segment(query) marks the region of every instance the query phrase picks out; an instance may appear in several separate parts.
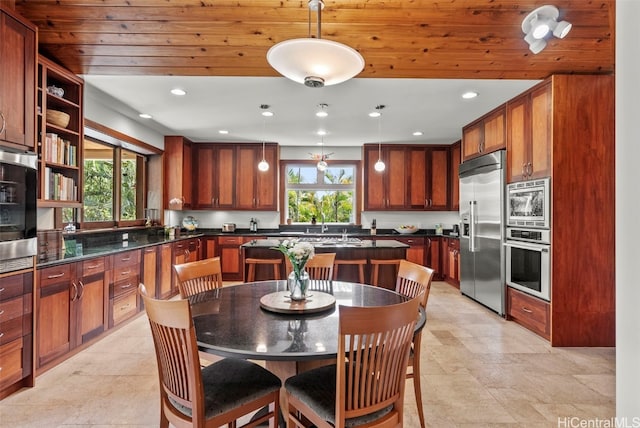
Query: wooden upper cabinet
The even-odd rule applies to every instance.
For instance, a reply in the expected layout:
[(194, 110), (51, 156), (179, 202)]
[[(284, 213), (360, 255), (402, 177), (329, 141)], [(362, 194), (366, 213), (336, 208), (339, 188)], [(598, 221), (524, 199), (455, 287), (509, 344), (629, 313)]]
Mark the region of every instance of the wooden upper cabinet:
[(234, 146), (205, 143), (207, 144), (194, 144), (194, 157), (196, 165), (194, 172), (194, 182), (198, 183), (194, 196), (194, 209), (210, 209), (215, 208), (232, 209), (235, 205), (235, 191), (236, 187), (235, 166), (236, 153)]
[(449, 208), (449, 154), (447, 146), (429, 146), (423, 145), (397, 146), (383, 146), (380, 155), (386, 166), (385, 170), (381, 172), (376, 171), (374, 166), (378, 159), (379, 150), (377, 145), (364, 146), (365, 179), (365, 210), (445, 210)]
[(17, 148), (35, 151), (35, 121), (36, 109), (35, 105), (36, 75), (36, 27), (2, 8), (0, 12), (0, 144), (5, 144)]
[(192, 208), (192, 176), (193, 172), (192, 141), (180, 136), (165, 136), (164, 165), (165, 172), (164, 199), (164, 204), (165, 208), (175, 210), (188, 209)]
[(277, 146), (271, 144), (267, 146), (265, 144), (264, 156), (269, 165), (269, 170), (265, 171), (260, 171), (257, 166), (262, 159), (263, 152), (261, 145), (247, 145), (237, 145), (237, 169), (236, 180), (237, 184), (236, 191), (236, 209), (245, 210), (277, 210), (277, 173), (278, 165)]
[(551, 175), (551, 159), (550, 155), (552, 134), (551, 125), (552, 110), (551, 101), (551, 87), (549, 83), (536, 87), (507, 103), (507, 144), (508, 150), (507, 183), (544, 177)]
[(486, 115), (463, 128), (462, 151), (464, 161), (477, 157), (483, 154), (493, 152), (502, 149), (506, 147), (505, 126), (505, 105), (502, 105)]
[[(366, 186), (364, 210), (395, 210), (404, 209), (407, 205), (407, 183), (405, 171), (407, 165), (406, 154), (404, 146), (399, 146), (393, 147), (385, 146), (380, 151), (377, 145), (364, 146), (365, 172), (365, 188)], [(385, 170), (380, 172), (375, 170), (374, 166), (380, 156), (385, 164)]]
[(459, 211), (459, 166), (461, 162), (461, 141), (459, 141), (450, 146), (450, 184), (451, 182), (450, 190), (450, 206), (451, 210), (455, 211)]

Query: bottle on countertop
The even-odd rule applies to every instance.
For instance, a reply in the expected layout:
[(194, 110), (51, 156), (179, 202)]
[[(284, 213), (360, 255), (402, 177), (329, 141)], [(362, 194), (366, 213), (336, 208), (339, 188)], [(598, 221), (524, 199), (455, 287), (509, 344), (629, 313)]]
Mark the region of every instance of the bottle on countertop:
[(376, 219), (373, 219), (371, 223), (370, 232), (371, 235), (376, 235), (377, 232)]
[(257, 220), (253, 218), (251, 218), (250, 221), (250, 231), (253, 232), (257, 232)]

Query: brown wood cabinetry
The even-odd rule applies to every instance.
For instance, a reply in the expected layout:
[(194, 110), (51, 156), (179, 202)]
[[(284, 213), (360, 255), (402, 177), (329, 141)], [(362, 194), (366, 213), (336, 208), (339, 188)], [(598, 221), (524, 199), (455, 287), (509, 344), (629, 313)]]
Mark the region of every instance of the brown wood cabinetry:
[(130, 318), (138, 312), (138, 298), (137, 289), (141, 272), (141, 250), (132, 250), (119, 253), (113, 256), (113, 268), (111, 273), (112, 279), (109, 292), (109, 326), (112, 327), (117, 325), (123, 321)]
[(191, 209), (193, 197), (192, 175), (193, 173), (192, 142), (186, 138), (179, 136), (165, 136), (164, 161), (164, 208), (174, 210)]
[[(192, 238), (176, 241), (172, 246), (172, 261), (171, 265), (175, 265), (187, 263), (200, 260), (202, 252), (202, 242), (200, 238)], [(175, 271), (171, 266), (171, 290), (169, 295), (172, 296), (178, 293), (178, 280)]]
[(236, 184), (235, 166), (236, 160), (236, 156), (235, 147), (230, 145), (208, 144), (194, 144), (194, 150), (196, 162), (195, 175), (198, 185), (195, 191), (195, 209), (231, 209), (235, 208)]
[(63, 358), (68, 352), (98, 336), (107, 329), (107, 290), (109, 261), (106, 256), (79, 262), (38, 269), (37, 329), (37, 350), (36, 367), (42, 368)]
[(153, 246), (142, 249), (142, 274), (141, 281), (145, 286), (146, 291), (149, 296), (157, 297), (160, 292), (159, 271), (161, 267), (159, 264), (159, 254), (161, 247), (159, 246)]
[(176, 294), (177, 290), (173, 285), (173, 271), (172, 267), (173, 257), (173, 244), (169, 243), (164, 243), (159, 246), (158, 253), (158, 281), (156, 287), (156, 297), (160, 299), (166, 299)]
[[(37, 120), (39, 165), (40, 176), (38, 194), (38, 205), (46, 207), (80, 207), (82, 199), (83, 122), (83, 81), (62, 67), (42, 56), (38, 56), (38, 105), (41, 111)], [(68, 125), (58, 122), (55, 116), (61, 113), (69, 115)]]
[(276, 144), (265, 144), (265, 158), (270, 166), (269, 170), (262, 172), (257, 169), (257, 165), (262, 158), (262, 145), (252, 144), (242, 144), (238, 145), (207, 143), (193, 144), (195, 168), (194, 179), (199, 184), (194, 191), (194, 209), (262, 210), (277, 211), (277, 186), (278, 152)]
[(468, 125), (463, 128), (462, 149), (462, 156), (464, 161), (477, 157), (483, 154), (492, 152), (506, 147), (505, 128), (505, 105), (500, 106), (484, 116)]
[(221, 265), (223, 280), (234, 281), (239, 281), (243, 279), (243, 269), (241, 245), (245, 242), (245, 238), (233, 235), (235, 236), (219, 236), (217, 240), (218, 253), (221, 258)]
[(507, 175), (507, 182), (511, 182), (546, 177), (551, 174), (551, 153), (550, 146), (552, 139), (551, 127), (552, 109), (552, 100), (551, 83), (548, 81), (541, 85), (508, 102), (506, 107), (507, 117), (507, 148), (508, 152)]
[(23, 386), (33, 386), (34, 382), (33, 355), (33, 301), (34, 277), (33, 270), (25, 272), (13, 273), (0, 276), (2, 287), (0, 294), (0, 400)]
[(35, 100), (36, 76), (36, 27), (4, 6), (0, 4), (0, 144), (23, 150), (35, 151), (35, 119), (36, 109), (34, 104)]
[(258, 163), (262, 160), (263, 150), (261, 145), (254, 145), (245, 144), (237, 146), (236, 181), (236, 209), (245, 210), (277, 210), (277, 175), (278, 165), (277, 146), (273, 145), (265, 145), (264, 152), (265, 159), (269, 164), (270, 168), (266, 171), (260, 171), (257, 167)]
[(449, 199), (451, 211), (459, 211), (459, 166), (461, 162), (461, 141), (459, 141), (450, 146), (450, 188), (451, 190)]
[(378, 161), (379, 151), (378, 145), (365, 145), (363, 156), (364, 160), (365, 192), (364, 210), (449, 210), (449, 152), (447, 146), (425, 146), (421, 145), (403, 146), (381, 146), (380, 155), (386, 166), (385, 170), (381, 172), (375, 171), (374, 164)]
[(549, 303), (514, 289), (507, 287), (507, 317), (515, 321), (540, 335), (548, 340), (550, 337), (550, 307)]
[(443, 259), (442, 257), (443, 271), (444, 280), (458, 288), (460, 285), (460, 264), (459, 260), (460, 252), (460, 241), (456, 238), (443, 238), (442, 249)]

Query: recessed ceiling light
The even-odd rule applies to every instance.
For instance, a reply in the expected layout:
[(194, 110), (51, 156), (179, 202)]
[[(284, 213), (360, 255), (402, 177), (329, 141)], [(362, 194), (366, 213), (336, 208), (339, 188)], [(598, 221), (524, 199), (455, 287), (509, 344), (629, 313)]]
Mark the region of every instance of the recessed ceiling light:
[(378, 111), (373, 111), (375, 112), (370, 112), (368, 115), (373, 118), (380, 117), (381, 115), (382, 114)]
[(224, 129), (222, 129), (218, 131), (220, 135), (221, 134), (229, 134), (229, 131)]
[(181, 96), (186, 95), (186, 91), (182, 89), (178, 88), (174, 88), (173, 90), (172, 88), (170, 92), (174, 95), (179, 96)]
[(469, 91), (462, 94), (462, 96), (463, 99), (470, 99), (474, 98), (478, 96), (478, 93), (474, 91)]
[(152, 115), (145, 113), (141, 113), (140, 112), (139, 117), (146, 119), (151, 119), (152, 117)]
[(325, 130), (318, 130), (317, 133), (317, 135), (322, 136), (327, 135), (327, 131)]
[(323, 118), (328, 116), (328, 111), (327, 113), (326, 109), (328, 106), (328, 104), (322, 103), (319, 105), (320, 110), (317, 111), (316, 114), (317, 117)]
[(422, 136), (423, 134), (423, 132), (421, 131), (416, 131), (411, 135), (416, 136)]
[(273, 112), (269, 111), (263, 111), (261, 114), (266, 117), (271, 117), (275, 114)]

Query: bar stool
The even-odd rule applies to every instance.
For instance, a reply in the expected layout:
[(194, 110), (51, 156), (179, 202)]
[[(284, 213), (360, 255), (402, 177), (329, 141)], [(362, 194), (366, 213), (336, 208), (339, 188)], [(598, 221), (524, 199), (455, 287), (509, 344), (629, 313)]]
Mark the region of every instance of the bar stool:
[(245, 259), (245, 264), (249, 265), (247, 274), (247, 278), (246, 282), (251, 282), (255, 280), (255, 273), (256, 265), (273, 265), (274, 280), (280, 280), (280, 266), (283, 260), (279, 259), (266, 259), (250, 258)]
[(382, 265), (393, 265), (397, 276), (397, 271), (398, 271), (401, 259), (370, 259), (370, 263), (372, 266), (372, 277), (371, 284), (377, 286), (378, 286), (379, 267)]
[(333, 279), (336, 280), (338, 279), (338, 275), (339, 265), (358, 265), (358, 277), (359, 283), (364, 283), (364, 267), (367, 263), (367, 259), (354, 259), (352, 260), (336, 259), (334, 263), (334, 272)]

